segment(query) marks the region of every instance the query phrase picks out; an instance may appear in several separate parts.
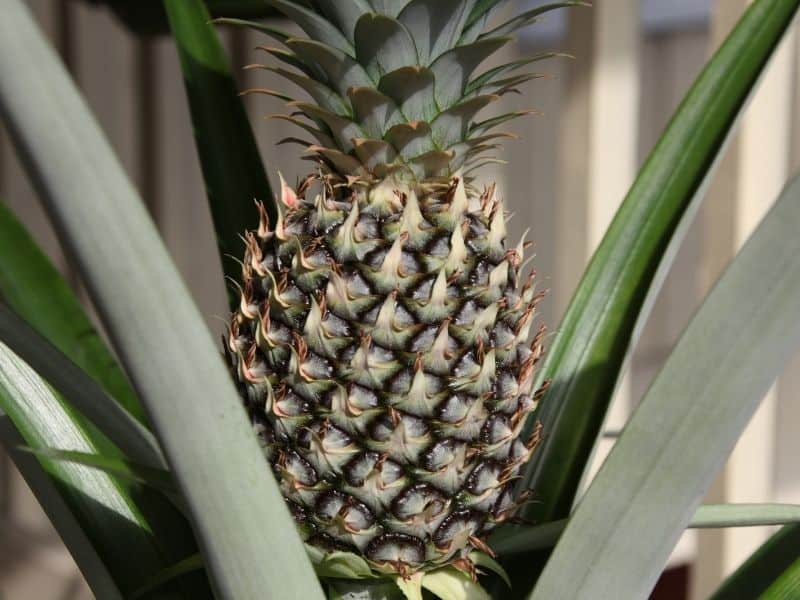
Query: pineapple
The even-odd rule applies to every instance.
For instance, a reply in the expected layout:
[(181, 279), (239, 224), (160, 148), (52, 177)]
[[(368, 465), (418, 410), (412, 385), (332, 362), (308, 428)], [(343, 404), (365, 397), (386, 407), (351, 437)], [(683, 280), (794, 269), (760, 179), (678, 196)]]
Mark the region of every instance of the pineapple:
[(534, 74), (511, 74), (541, 56), (500, 66), (475, 76), (477, 66), (513, 38), (508, 35), (556, 4), (529, 11), (487, 31), (487, 22), (501, 0), (267, 0), (308, 33), (309, 39), (292, 37), (276, 29), (258, 26), (285, 46), (265, 50), (288, 67), (255, 65), (279, 73), (313, 98), (314, 104), (269, 91), (288, 102), (293, 114), (282, 116), (304, 129), (314, 141), (297, 140), (317, 166), (293, 189), (282, 178), (277, 218), (271, 222), (261, 204), (258, 230), (246, 233), (241, 302), (230, 323), (227, 354), (253, 424), (306, 544), (321, 553), (346, 552), (360, 556), (376, 575), (408, 578), (449, 565), (474, 575), (476, 553), (491, 554), (486, 535), (510, 516), (521, 500), (514, 493), (514, 477), (535, 448), (540, 432), (523, 439), (521, 432), (543, 389), (533, 389), (534, 368), (542, 353), (543, 327), (528, 343), (536, 306), (542, 295), (534, 291), (533, 274), (522, 276), (525, 242), (506, 247), (506, 214), (493, 184), (478, 189), (473, 175), (497, 140), (511, 134), (494, 132), (494, 126), (524, 113), (512, 113), (479, 122), (475, 115)]

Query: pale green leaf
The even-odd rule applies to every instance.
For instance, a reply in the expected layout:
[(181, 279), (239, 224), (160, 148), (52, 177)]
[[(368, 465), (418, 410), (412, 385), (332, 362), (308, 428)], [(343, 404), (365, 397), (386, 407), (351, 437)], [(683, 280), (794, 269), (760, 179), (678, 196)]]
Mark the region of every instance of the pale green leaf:
[(766, 591), (768, 587), (784, 573), (800, 555), (800, 523), (794, 523), (785, 526), (775, 533), (766, 541), (720, 585), (708, 600), (739, 600), (743, 598), (756, 598)]
[(12, 452), (13, 448), (25, 444), (26, 440), (21, 436), (9, 417), (0, 411), (0, 443), (6, 450), (52, 524), (80, 570), (96, 597), (112, 600), (122, 600), (123, 594), (115, 582), (99, 551), (92, 542), (90, 529), (84, 526), (42, 465), (30, 454)]
[(264, 0), (265, 3), (277, 9), (302, 28), (311, 38), (338, 49), (355, 58), (355, 51), (351, 43), (343, 36), (341, 32), (326, 19), (322, 17), (314, 11), (307, 8), (296, 2), (285, 0)]
[(286, 597), (321, 598), (323, 594), (277, 486), (257, 442), (217, 346), (170, 257), (144, 205), (60, 61), (21, 0), (6, 0), (0, 26), (0, 72), (16, 74), (0, 78), (0, 107), (29, 174), (41, 193), (43, 204), (86, 283), (89, 294), (152, 421), (160, 443), (192, 513), (194, 526), (217, 591), (222, 597), (250, 600), (272, 593)]
[(0, 301), (0, 339), (65, 396), (72, 406), (93, 422), (105, 435), (133, 460), (146, 465), (164, 467), (166, 463), (155, 437), (128, 413), (123, 406), (112, 400), (95, 381)]
[(422, 580), (422, 587), (431, 592), (442, 600), (491, 600), (491, 596), (479, 584), (475, 582), (465, 573), (451, 567), (446, 567), (425, 574)]
[(468, 556), (477, 567), (481, 567), (499, 576), (506, 584), (510, 589), (512, 586), (509, 576), (503, 567), (493, 558), (484, 552), (474, 551)]
[(129, 600), (137, 600), (162, 587), (169, 582), (185, 574), (205, 568), (202, 556), (198, 553), (186, 558), (163, 570), (156, 574), (135, 591), (130, 594)]
[(423, 572), (418, 572), (408, 577), (396, 577), (394, 580), (397, 586), (402, 592), (407, 600), (423, 600), (422, 591), (422, 586)]
[(651, 386), (571, 518), (531, 596), (534, 600), (567, 597), (577, 600), (601, 597), (637, 598), (648, 596), (682, 531), (761, 400), (789, 356), (800, 344), (800, 319), (797, 312), (800, 295), (800, 177), (792, 180), (705, 300)]
[[(782, 504), (716, 504), (699, 506), (687, 528), (723, 528), (779, 525), (800, 522), (800, 505)], [(568, 518), (543, 524), (515, 529), (508, 528), (499, 530), (490, 537), (490, 545), (494, 551), (503, 556), (530, 552), (554, 546), (568, 524)]]
[(359, 62), (364, 65), (370, 75), (376, 82), (386, 73), (407, 65), (414, 65), (418, 63), (417, 50), (412, 36), (403, 24), (396, 20), (386, 16), (366, 13), (358, 21), (355, 31), (357, 57)]
[(100, 470), (113, 476), (149, 486), (162, 491), (173, 494), (179, 494), (175, 482), (168, 471), (134, 463), (126, 459), (83, 452), (45, 447), (39, 448), (20, 446), (18, 450), (33, 454), (40, 458), (66, 462), (82, 465)]

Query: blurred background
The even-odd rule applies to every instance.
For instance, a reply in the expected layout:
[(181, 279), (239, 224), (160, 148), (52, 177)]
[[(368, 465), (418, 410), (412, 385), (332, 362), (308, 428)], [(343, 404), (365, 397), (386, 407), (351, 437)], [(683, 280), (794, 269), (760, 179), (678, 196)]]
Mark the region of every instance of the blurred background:
[[(549, 76), (527, 85), (521, 94), (508, 96), (502, 108), (535, 108), (543, 113), (511, 124), (520, 139), (508, 142), (501, 156), (510, 163), (485, 169), (483, 179), (496, 181), (513, 215), (509, 229), (514, 244), (529, 228), (528, 238), (534, 241), (540, 285), (552, 290), (542, 307), (542, 321), (555, 328), (585, 265), (644, 159), (702, 66), (748, 4), (746, 0), (594, 0), (595, 7), (554, 14), (526, 30), (498, 61), (546, 50), (569, 52), (577, 59), (555, 58), (539, 65)], [(113, 0), (114, 11), (98, 0), (28, 0), (31, 7), (79, 85), (131, 177), (136, 183), (213, 332), (221, 332), (226, 316), (224, 290), (175, 49), (163, 29), (156, 0)], [(591, 470), (595, 471), (622, 426), (706, 292), (776, 196), (786, 179), (800, 166), (799, 41), (791, 32), (770, 66), (718, 168), (706, 200), (689, 229), (620, 386)], [(800, 502), (799, 444), (796, 427), (800, 422), (800, 359), (795, 357), (765, 401), (708, 495), (708, 502)], [(75, 566), (9, 458), (0, 449), (0, 597), (6, 600), (37, 598), (67, 600), (92, 598)], [(704, 599), (771, 531), (767, 528), (691, 531), (682, 537), (654, 598)], [(80, 288), (0, 125), (0, 200), (13, 208), (76, 287)], [(311, 163), (300, 160), (296, 147), (274, 145), (293, 133), (291, 125), (263, 116), (284, 110), (278, 101), (254, 94), (245, 99), (274, 186), (279, 169), (290, 182), (306, 173)], [(262, 71), (240, 71), (242, 65), (267, 59), (254, 47), (268, 40), (253, 32), (224, 30), (222, 34), (242, 87), (285, 88), (288, 84)], [(508, 12), (540, 4), (544, 0), (513, 0)], [(209, 0), (218, 7), (243, 3), (236, 0)], [(760, 293), (758, 280), (751, 293)]]

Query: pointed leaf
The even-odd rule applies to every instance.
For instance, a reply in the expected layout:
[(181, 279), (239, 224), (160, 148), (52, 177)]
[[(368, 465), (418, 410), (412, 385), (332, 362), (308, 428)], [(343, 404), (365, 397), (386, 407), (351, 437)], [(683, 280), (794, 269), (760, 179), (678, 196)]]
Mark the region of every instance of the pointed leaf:
[(698, 77), (642, 169), (602, 241), (584, 275), (549, 350), (539, 378), (553, 380), (548, 392), (541, 401), (535, 416), (547, 433), (529, 464), (523, 468), (520, 487), (537, 489), (537, 502), (523, 509), (523, 515), (537, 522), (556, 520), (569, 514), (579, 482), (601, 428), (607, 407), (630, 346), (635, 343), (677, 248), (700, 203), (714, 163), (769, 58), (797, 10), (799, 0), (756, 0)]
[(285, 0), (264, 0), (264, 2), (278, 10), (299, 26), (313, 39), (340, 50), (351, 57), (355, 57), (355, 51), (352, 45), (332, 23), (320, 15), (296, 2)]
[(508, 37), (486, 38), (468, 45), (459, 46), (448, 51), (437, 58), (430, 67), (435, 77), (435, 97), (440, 110), (447, 109), (463, 97), (467, 81), (477, 66), (512, 39)]
[[(87, 284), (87, 288), (152, 421), (165, 454), (191, 510), (194, 526), (219, 595), (231, 598), (252, 598), (270, 594), (313, 599), (323, 597), (291, 518), (250, 425), (220, 354), (145, 208), (66, 71), (22, 0), (6, 0), (0, 26), (0, 71), (16, 73), (14, 78), (0, 77), (0, 106), (30, 178), (35, 182), (44, 205)], [(116, 249), (125, 247), (127, 259), (121, 269)]]
[[(786, 360), (800, 344), (800, 321), (797, 317), (800, 288), (800, 178), (793, 179), (702, 304), (642, 400), (575, 511), (534, 589), (532, 600), (557, 597), (582, 598), (641, 598), (649, 595), (683, 529)], [(758, 282), (759, 294), (752, 293), (754, 282)]]
[(7, 207), (0, 203), (0, 298), (28, 323), (105, 389), (121, 406), (143, 424), (146, 418), (134, 391), (110, 350), (94, 328), (75, 294), (28, 233)]
[(419, 61), (416, 47), (411, 35), (404, 25), (398, 21), (387, 16), (366, 13), (358, 21), (355, 31), (356, 48), (358, 61), (364, 66), (371, 77), (376, 82), (386, 73), (408, 65), (416, 65)]
[(0, 443), (5, 449), (66, 547), (96, 597), (112, 600), (122, 600), (124, 596), (90, 537), (90, 528), (84, 527), (64, 497), (52, 478), (34, 456), (12, 451), (15, 447), (26, 444), (26, 440), (21, 436), (9, 417), (0, 410)]
[(327, 86), (312, 78), (277, 67), (268, 67), (266, 69), (294, 83), (309, 94), (319, 106), (335, 114), (346, 116), (350, 116), (350, 111), (348, 106), (340, 95)]
[(497, 95), (488, 94), (474, 97), (451, 107), (440, 113), (431, 124), (433, 138), (438, 147), (448, 147), (466, 138), (470, 125), (476, 114), (490, 103), (499, 99)]
[(431, 592), (442, 600), (491, 600), (491, 596), (477, 583), (473, 581), (467, 574), (450, 567), (446, 567), (425, 574), (422, 579), (422, 587)]
[[(699, 529), (762, 526), (800, 522), (800, 506), (783, 504), (720, 504), (718, 505), (701, 505), (695, 512), (687, 527)], [(566, 527), (569, 519), (555, 521), (534, 526), (513, 529), (509, 528), (502, 529), (493, 534), (490, 540), (490, 547), (499, 554), (505, 556), (530, 552), (554, 546)]]
[[(273, 196), (255, 139), (232, 75), (229, 62), (201, 0), (165, 0), (164, 4), (176, 44), (191, 112), (196, 146), (202, 169), (209, 203), (216, 231), (221, 263), (226, 276), (236, 279), (240, 276), (241, 265), (228, 257), (241, 255), (243, 246), (240, 236), (243, 231), (252, 226), (255, 215), (253, 208), (254, 198), (263, 201), (273, 222), (276, 216), (272, 201)], [(239, 300), (230, 289), (229, 300), (234, 307)]]
[(379, 82), (378, 89), (396, 102), (407, 121), (432, 121), (438, 113), (438, 108), (434, 96), (435, 78), (432, 72), (427, 67), (409, 66), (391, 72), (383, 76)]
[(233, 18), (217, 18), (212, 20), (214, 24), (223, 25), (228, 25), (243, 28), (248, 28), (268, 35), (279, 42), (284, 42), (291, 37), (289, 33), (283, 30), (275, 28), (260, 22), (246, 20)]
[(472, 79), (466, 87), (465, 92), (469, 93), (477, 90), (501, 76), (512, 71), (532, 63), (555, 57), (573, 58), (571, 55), (559, 52), (543, 52), (527, 58), (500, 65), (491, 69)]
[(417, 121), (409, 123), (399, 123), (388, 130), (386, 134), (386, 138), (398, 151), (404, 159), (409, 159), (420, 155), (435, 149), (435, 146), (431, 136), (431, 129), (429, 125), (423, 121)]
[(476, 0), (411, 0), (406, 5), (396, 19), (404, 24), (411, 33), (417, 47), (420, 63), (424, 66), (428, 65), (444, 52), (455, 46)]
[(72, 406), (93, 422), (104, 434), (132, 459), (147, 465), (163, 467), (166, 463), (155, 437), (117, 403), (106, 395), (100, 386), (71, 361), (10, 310), (7, 306), (0, 302), (0, 339), (65, 396)]
[(567, 1), (550, 3), (542, 5), (517, 15), (515, 17), (480, 36), (479, 39), (491, 36), (501, 36), (510, 34), (519, 29), (534, 22), (538, 21), (540, 16), (546, 13), (556, 9), (572, 7), (591, 7), (591, 3), (580, 0)]
[(494, 558), (483, 552), (473, 551), (475, 552), (470, 553), (469, 557), (477, 567), (482, 567), (499, 576), (508, 587), (510, 590), (511, 586), (511, 581), (506, 571)]
[(337, 24), (340, 30), (351, 43), (355, 40), (354, 33), (356, 28), (356, 24), (361, 15), (372, 11), (366, 0), (348, 0), (343, 2), (342, 0), (316, 0), (316, 4), (321, 8), (323, 12)]
[[(70, 546), (78, 563), (95, 555), (100, 558), (121, 591), (128, 594), (141, 580), (164, 568), (165, 540), (160, 540), (134, 498), (135, 491), (123, 482), (97, 470), (82, 466), (43, 459), (39, 462), (55, 486), (56, 490), (83, 531), (90, 546)], [(113, 453), (110, 446), (61, 400), (30, 367), (0, 342), (0, 409), (6, 413), (27, 445), (39, 448), (54, 445), (85, 453)], [(102, 577), (96, 582), (98, 597), (105, 597), (106, 580)], [(64, 526), (73, 527), (63, 513), (54, 524), (58, 530)], [(46, 510), (53, 498), (41, 498)], [(176, 589), (172, 589), (168, 597), (177, 598)], [(88, 576), (95, 571), (87, 569), (84, 573)], [(10, 448), (12, 457), (17, 457), (14, 449)], [(89, 578), (90, 585), (96, 583)]]
[(333, 47), (314, 40), (300, 39), (293, 38), (287, 41), (286, 45), (300, 58), (307, 64), (319, 67), (324, 74), (330, 87), (337, 90), (341, 96), (346, 97), (348, 89), (355, 86), (374, 86), (374, 83), (361, 65), (353, 58)]
[(160, 588), (171, 581), (183, 575), (205, 568), (204, 562), (201, 554), (197, 553), (180, 561), (156, 574), (130, 595), (130, 600), (135, 600), (147, 596), (150, 592)]
[(368, 136), (379, 139), (383, 138), (387, 130), (402, 121), (399, 109), (393, 100), (372, 87), (353, 87), (348, 92), (349, 98), (353, 107), (356, 120)]
[(175, 483), (169, 471), (138, 464), (122, 458), (69, 450), (56, 449), (48, 447), (38, 448), (26, 447), (18, 447), (19, 451), (28, 452), (40, 458), (73, 463), (93, 468), (109, 474), (116, 477), (152, 487), (159, 490), (173, 494), (179, 493)]
[(353, 145), (352, 140), (357, 138), (364, 137), (364, 133), (358, 124), (348, 118), (335, 114), (316, 105), (304, 102), (291, 102), (290, 106), (299, 110), (313, 120), (323, 122), (328, 128), (337, 144), (343, 151), (348, 152), (353, 149)]
[(397, 586), (402, 592), (407, 600), (423, 600), (421, 581), (423, 577), (423, 572), (418, 572), (411, 575), (407, 578), (403, 577), (396, 577), (395, 582)]
[(785, 526), (774, 534), (751, 555), (734, 573), (730, 575), (708, 600), (739, 600), (743, 598), (762, 598), (764, 593), (787, 569), (791, 569), (796, 563), (800, 546), (800, 523)]
[(793, 564), (777, 578), (775, 582), (771, 585), (767, 589), (761, 597), (764, 600), (794, 600), (800, 597), (800, 558), (797, 558)]

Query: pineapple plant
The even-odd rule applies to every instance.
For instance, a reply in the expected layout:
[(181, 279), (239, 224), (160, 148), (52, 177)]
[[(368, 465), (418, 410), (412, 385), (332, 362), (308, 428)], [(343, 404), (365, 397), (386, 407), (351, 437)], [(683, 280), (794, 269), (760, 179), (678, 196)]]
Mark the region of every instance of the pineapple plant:
[[(266, 0), (305, 30), (308, 40), (260, 22), (226, 21), (257, 28), (281, 42), (267, 66), (312, 96), (313, 103), (268, 89), (291, 106), (287, 119), (305, 130), (298, 141), (314, 166), (291, 187), (283, 179), (275, 200), (222, 47), (202, 0), (163, 0), (180, 58), (221, 257), (245, 247), (224, 347), (224, 361), (132, 184), (23, 0), (5, 0), (0, 29), (0, 73), (0, 113), (86, 286), (109, 339), (97, 332), (80, 300), (11, 211), (0, 205), (0, 436), (99, 598), (395, 600), (517, 598), (647, 598), (685, 527), (787, 523), (714, 594), (714, 599), (787, 596), (796, 588), (800, 512), (796, 506), (724, 505), (695, 507), (787, 357), (800, 343), (800, 238), (800, 179), (791, 181), (699, 310), (579, 502), (577, 490), (625, 359), (678, 242), (725, 140), (800, 4), (800, 0), (754, 0), (695, 82), (620, 206), (542, 360), (543, 328), (533, 326), (539, 295), (524, 258), (526, 243), (506, 240), (504, 206), (494, 184), (480, 180), (480, 167), (505, 135), (494, 128), (521, 113), (482, 118), (478, 112), (533, 76), (516, 71), (547, 54), (483, 70), (479, 66), (519, 28), (567, 2), (544, 5), (503, 21), (500, 0)], [(506, 567), (515, 584), (511, 591), (498, 581), (475, 579), (488, 569), (504, 577)]]
[(511, 516), (525, 494), (514, 495), (517, 473), (536, 448), (540, 430), (522, 431), (546, 386), (533, 387), (534, 370), (542, 354), (543, 327), (529, 340), (538, 301), (533, 271), (526, 273), (525, 242), (506, 244), (506, 212), (495, 185), (478, 182), (479, 168), (496, 147), (493, 141), (513, 135), (495, 129), (521, 112), (479, 121), (478, 112), (535, 75), (514, 72), (531, 60), (504, 64), (477, 74), (479, 65), (513, 38), (509, 34), (558, 4), (531, 11), (493, 28), (485, 26), (497, 2), (422, 0), (318, 2), (302, 3), (278, 0), (270, 3), (307, 31), (309, 38), (291, 37), (277, 30), (268, 30), (285, 48), (265, 48), (271, 56), (292, 66), (252, 65), (274, 71), (312, 96), (314, 103), (294, 99), (281, 92), (264, 91), (285, 99), (296, 114), (281, 116), (303, 128), (312, 140), (297, 139), (315, 166), (294, 190), (281, 178), (277, 217), (272, 221), (261, 203), (259, 228), (247, 233), (239, 305), (230, 322), (226, 351), (252, 423), (307, 544), (325, 551), (351, 552), (363, 557), (375, 573), (405, 577), (451, 565), (475, 576), (474, 554), (491, 554), (487, 534)]

